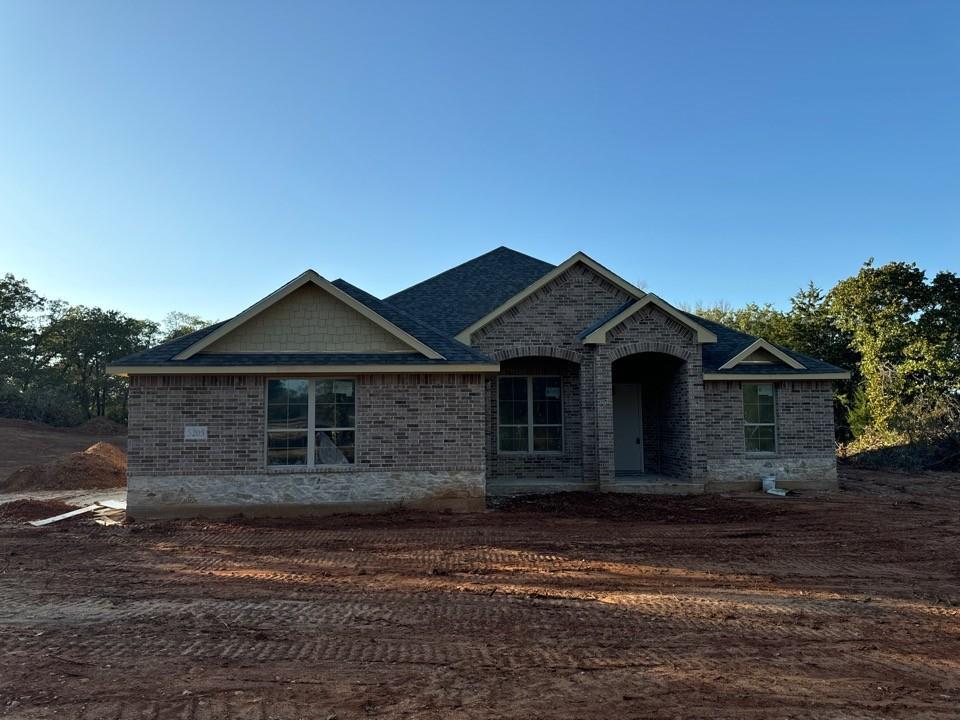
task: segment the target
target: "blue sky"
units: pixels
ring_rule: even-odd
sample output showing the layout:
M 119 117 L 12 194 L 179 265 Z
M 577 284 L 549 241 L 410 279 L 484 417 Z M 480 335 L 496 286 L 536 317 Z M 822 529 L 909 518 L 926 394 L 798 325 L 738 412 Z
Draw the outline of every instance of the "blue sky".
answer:
M 501 244 L 558 263 L 580 248 L 615 271 L 676 303 L 770 301 L 780 304 L 810 279 L 824 286 L 855 272 L 865 258 L 915 260 L 928 269 L 960 270 L 960 2 L 683 2 L 453 2 L 45 2 L 5 0 L 0 6 L 0 272 L 14 272 L 46 295 L 158 319 L 174 308 L 214 319 L 232 315 L 309 266 L 331 279 L 341 276 L 381 297 Z

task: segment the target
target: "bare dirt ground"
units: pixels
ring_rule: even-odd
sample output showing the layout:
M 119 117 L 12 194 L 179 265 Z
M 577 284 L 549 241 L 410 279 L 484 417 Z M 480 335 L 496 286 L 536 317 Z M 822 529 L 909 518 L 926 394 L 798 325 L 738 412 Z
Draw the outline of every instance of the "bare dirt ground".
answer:
M 99 440 L 109 442 L 122 450 L 126 450 L 126 436 L 123 428 L 101 418 L 90 421 L 87 425 L 76 428 L 61 428 L 15 419 L 0 418 L 0 482 L 22 467 L 56 460 L 69 453 L 81 452 Z
M 81 521 L 38 530 L 0 520 L 0 715 L 21 718 L 654 718 L 958 718 L 960 708 L 960 478 L 945 474 L 918 477 L 848 470 L 839 494 L 789 498 L 647 498 L 644 511 L 610 521 L 587 509 L 579 515 L 523 511 L 462 516 L 417 514 L 319 519 L 313 523 L 162 523 L 103 528 Z

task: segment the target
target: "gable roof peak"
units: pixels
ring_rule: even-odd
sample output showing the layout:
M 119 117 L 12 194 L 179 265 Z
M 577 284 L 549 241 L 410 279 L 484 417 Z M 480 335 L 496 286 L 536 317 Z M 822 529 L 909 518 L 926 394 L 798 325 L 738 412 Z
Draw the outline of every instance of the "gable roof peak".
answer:
M 299 275 L 222 325 L 215 330 L 179 352 L 171 359 L 176 360 L 187 360 L 272 306 L 283 300 L 304 286 L 312 284 L 397 338 L 414 350 L 431 359 L 444 359 L 441 354 L 329 281 L 310 268 Z

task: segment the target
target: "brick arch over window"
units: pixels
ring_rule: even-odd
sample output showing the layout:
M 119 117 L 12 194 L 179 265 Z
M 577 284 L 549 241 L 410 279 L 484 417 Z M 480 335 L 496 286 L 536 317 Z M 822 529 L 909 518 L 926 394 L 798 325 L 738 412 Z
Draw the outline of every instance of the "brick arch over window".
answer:
M 492 357 L 499 362 L 525 357 L 548 357 L 568 361 L 578 364 L 582 363 L 582 354 L 578 352 L 565 348 L 547 345 L 522 345 L 498 350 L 492 353 Z
M 618 345 L 612 348 L 610 352 L 610 361 L 612 362 L 630 355 L 641 353 L 660 353 L 670 355 L 685 361 L 690 360 L 690 351 L 677 345 L 663 342 L 658 342 L 642 341 Z

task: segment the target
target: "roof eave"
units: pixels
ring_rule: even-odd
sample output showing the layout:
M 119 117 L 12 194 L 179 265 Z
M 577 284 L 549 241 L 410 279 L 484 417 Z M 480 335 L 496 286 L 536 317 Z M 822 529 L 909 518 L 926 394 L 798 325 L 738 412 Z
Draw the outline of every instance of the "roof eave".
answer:
M 495 373 L 500 371 L 500 363 L 443 363 L 403 364 L 380 363 L 323 365 L 314 364 L 292 365 L 244 365 L 228 366 L 182 365 L 111 365 L 106 369 L 109 374 L 127 377 L 134 375 L 281 375 L 380 374 Z
M 709 372 L 704 372 L 703 379 L 707 381 L 763 381 L 786 380 L 805 380 L 812 381 L 816 380 L 835 381 L 850 380 L 850 371 L 827 371 L 823 372 L 803 371 L 767 373 L 724 372 Z

